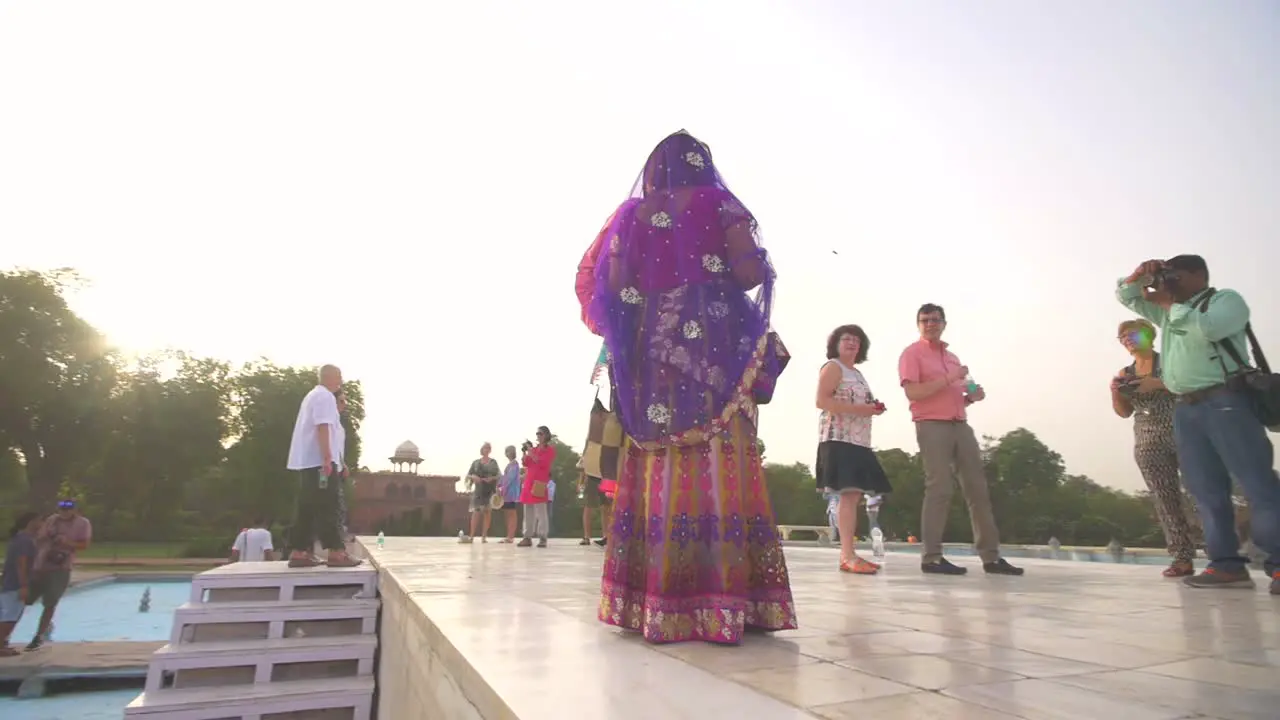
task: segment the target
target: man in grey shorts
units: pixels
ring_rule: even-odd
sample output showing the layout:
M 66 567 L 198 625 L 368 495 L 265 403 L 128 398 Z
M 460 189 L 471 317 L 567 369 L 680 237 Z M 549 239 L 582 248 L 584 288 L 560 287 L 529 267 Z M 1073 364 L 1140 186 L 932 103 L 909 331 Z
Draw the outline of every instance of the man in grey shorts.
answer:
M 73 499 L 64 499 L 58 503 L 58 512 L 46 519 L 37 536 L 37 554 L 35 564 L 35 576 L 27 602 L 32 605 L 38 599 L 42 605 L 42 612 L 35 636 L 24 650 L 31 651 L 39 649 L 48 639 L 57 605 L 68 587 L 76 552 L 88 549 L 92 535 L 91 522 L 79 512 Z

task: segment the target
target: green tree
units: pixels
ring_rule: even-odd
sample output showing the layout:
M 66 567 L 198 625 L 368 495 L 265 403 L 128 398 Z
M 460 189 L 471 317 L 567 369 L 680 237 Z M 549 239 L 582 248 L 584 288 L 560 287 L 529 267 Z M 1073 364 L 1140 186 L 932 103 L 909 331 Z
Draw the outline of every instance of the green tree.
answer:
M 17 453 L 0 442 L 0 532 L 8 530 L 15 517 L 27 507 L 28 503 L 25 472 Z
M 0 273 L 0 436 L 7 447 L 16 448 L 22 457 L 28 489 L 28 502 L 34 507 L 49 508 L 62 482 L 73 479 L 95 460 L 108 425 L 108 404 L 116 382 L 116 368 L 102 336 L 67 307 L 63 291 L 79 279 L 69 270 L 44 273 L 23 270 Z
M 904 540 L 911 534 L 918 535 L 924 492 L 924 471 L 919 455 L 909 453 L 900 449 L 881 450 L 876 453 L 893 490 L 885 499 L 880 510 L 879 524 L 888 537 Z M 865 524 L 860 517 L 860 528 Z
M 988 442 L 985 452 L 992 504 L 1003 535 L 1010 539 L 1033 538 L 1053 525 L 1059 489 L 1065 474 L 1061 456 L 1049 448 L 1030 431 L 1024 428 L 1018 428 L 1006 434 L 994 443 Z M 1041 537 L 1036 542 L 1045 542 L 1049 538 Z
M 764 474 L 776 522 L 780 524 L 795 525 L 826 525 L 825 509 L 826 505 L 816 488 L 816 482 L 808 466 L 798 462 L 793 464 L 765 463 Z
M 166 353 L 142 360 L 137 367 L 119 373 L 120 382 L 110 402 L 111 427 L 99 461 L 92 466 L 86 479 L 92 503 L 105 530 L 116 539 L 173 538 L 189 524 L 181 513 L 184 501 L 198 479 L 206 478 L 222 461 L 229 425 L 230 370 L 226 362 L 196 358 L 180 353 Z
M 248 365 L 231 378 L 231 432 L 235 440 L 228 450 L 222 476 L 224 498 L 222 513 L 234 513 L 227 521 L 243 523 L 243 514 L 264 514 L 268 521 L 291 517 L 297 479 L 285 466 L 300 402 L 316 384 L 316 370 L 278 366 L 264 359 Z M 360 446 L 359 428 L 364 416 L 363 395 L 358 381 L 348 381 L 343 387 L 348 403 L 346 462 L 351 467 L 358 466 Z
M 552 531 L 556 537 L 580 537 L 582 533 L 581 503 L 577 499 L 577 485 L 580 473 L 577 465 L 581 458 L 580 454 L 557 437 L 551 440 L 557 451 L 552 465 L 551 476 L 556 485 L 556 494 L 550 510 L 552 515 Z

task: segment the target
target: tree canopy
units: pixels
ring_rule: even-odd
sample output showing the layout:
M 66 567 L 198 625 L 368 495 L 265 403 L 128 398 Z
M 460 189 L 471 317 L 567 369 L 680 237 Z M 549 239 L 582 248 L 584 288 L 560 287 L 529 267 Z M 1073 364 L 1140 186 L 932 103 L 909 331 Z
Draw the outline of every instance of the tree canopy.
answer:
M 76 497 L 94 517 L 96 537 L 117 540 L 187 540 L 208 533 L 223 536 L 260 515 L 283 521 L 291 514 L 294 485 L 284 466 L 299 401 L 316 383 L 315 369 L 279 367 L 264 359 L 235 369 L 228 362 L 171 351 L 131 360 L 110 349 L 101 334 L 71 310 L 64 295 L 79 279 L 69 270 L 44 273 L 23 270 L 0 272 L 0 522 L 25 508 L 49 508 L 59 494 Z M 345 384 L 348 405 L 346 462 L 357 468 L 360 450 L 359 426 L 365 414 L 359 381 Z

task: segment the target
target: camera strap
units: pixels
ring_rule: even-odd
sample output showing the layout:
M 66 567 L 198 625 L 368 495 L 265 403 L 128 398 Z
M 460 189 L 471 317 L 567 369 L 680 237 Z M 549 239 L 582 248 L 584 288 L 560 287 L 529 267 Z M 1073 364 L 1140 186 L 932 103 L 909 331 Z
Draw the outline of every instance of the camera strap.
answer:
M 1250 323 L 1247 322 L 1245 328 L 1248 343 L 1258 370 L 1267 374 L 1271 374 L 1271 370 Z M 1241 354 L 1229 338 L 1224 338 L 1220 341 L 1210 343 L 1215 347 L 1226 352 L 1237 365 L 1237 373 L 1245 372 L 1254 368 Z M 1201 314 L 1207 312 L 1211 299 L 1218 291 L 1214 288 L 1209 288 L 1202 298 L 1194 305 Z M 1218 360 L 1226 376 L 1231 377 L 1219 352 Z

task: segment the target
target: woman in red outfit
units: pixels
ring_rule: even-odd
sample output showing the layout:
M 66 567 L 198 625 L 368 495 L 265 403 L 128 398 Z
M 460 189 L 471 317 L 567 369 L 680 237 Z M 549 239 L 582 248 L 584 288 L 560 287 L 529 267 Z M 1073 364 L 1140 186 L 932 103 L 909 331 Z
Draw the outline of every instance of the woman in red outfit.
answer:
M 526 442 L 522 462 L 526 472 L 522 484 L 521 503 L 524 507 L 524 532 L 519 547 L 531 547 L 534 536 L 538 537 L 538 547 L 547 547 L 549 493 L 548 484 L 556 450 L 551 443 L 551 434 L 547 426 L 540 426 L 536 432 L 537 445 Z

